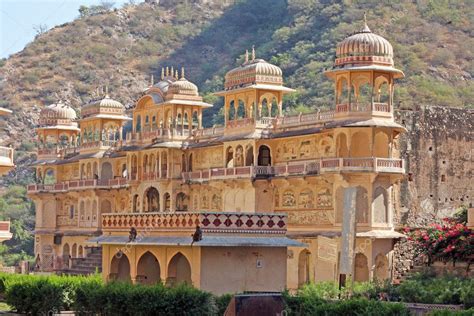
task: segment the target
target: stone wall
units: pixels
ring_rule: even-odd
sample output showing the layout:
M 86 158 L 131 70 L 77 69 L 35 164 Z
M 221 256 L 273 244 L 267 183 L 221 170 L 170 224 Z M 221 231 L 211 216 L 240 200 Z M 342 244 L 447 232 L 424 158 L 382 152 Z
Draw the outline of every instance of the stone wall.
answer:
M 450 216 L 462 205 L 473 207 L 473 159 L 474 111 L 467 109 L 436 107 L 421 107 L 414 110 L 400 110 L 395 113 L 397 122 L 406 128 L 407 132 L 400 137 L 399 148 L 402 157 L 406 160 L 407 176 L 399 185 L 399 191 L 395 201 L 395 221 L 400 226 L 422 227 L 434 222 L 439 222 L 442 218 Z M 414 254 L 412 242 L 405 240 L 401 240 L 394 246 L 394 278 L 398 279 L 409 271 L 413 265 L 421 264 L 421 262 L 414 263 Z
M 395 216 L 398 223 L 402 225 L 421 225 L 452 215 L 454 211 L 462 205 L 473 206 L 473 187 L 472 183 L 473 171 L 473 160 L 474 110 L 433 106 L 419 108 L 415 110 L 399 110 L 395 113 L 397 122 L 404 126 L 408 132 L 401 136 L 399 146 L 402 157 L 406 160 L 407 176 L 400 184 L 400 195 L 395 204 Z

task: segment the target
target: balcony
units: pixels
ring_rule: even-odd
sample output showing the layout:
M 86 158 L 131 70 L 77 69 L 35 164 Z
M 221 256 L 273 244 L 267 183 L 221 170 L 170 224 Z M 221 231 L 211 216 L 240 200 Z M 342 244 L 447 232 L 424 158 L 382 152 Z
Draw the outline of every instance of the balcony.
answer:
M 272 213 L 245 213 L 223 212 L 191 212 L 159 213 L 156 212 L 152 213 L 108 213 L 102 215 L 102 231 L 129 231 L 132 226 L 139 230 L 146 229 L 147 232 L 152 231 L 178 231 L 193 232 L 198 224 L 204 232 L 222 232 L 243 233 L 247 234 L 258 233 L 285 234 L 287 226 L 287 218 L 286 214 Z
M 13 163 L 14 156 L 14 152 L 13 148 L 5 147 L 0 147 L 0 174 L 3 174 L 11 170 L 14 166 L 14 161 Z
M 272 166 L 251 166 L 227 168 L 216 168 L 190 172 L 184 172 L 182 175 L 184 181 L 202 182 L 212 180 L 248 178 L 269 177 L 278 177 L 295 176 L 312 175 L 335 172 L 368 172 L 405 174 L 404 162 L 402 159 L 382 158 L 368 157 L 370 158 L 325 158 Z
M 100 180 L 91 179 L 85 180 L 74 180 L 53 184 L 31 184 L 27 186 L 28 193 L 50 192 L 51 193 L 65 192 L 75 190 L 100 189 L 111 189 L 127 187 L 128 185 L 128 179 L 124 178 L 116 178 L 118 179 Z
M 0 242 L 11 239 L 12 238 L 12 234 L 10 231 L 10 222 L 8 221 L 0 221 Z
M 126 144 L 130 145 L 138 143 L 150 143 L 156 139 L 169 140 L 167 139 L 182 140 L 188 139 L 188 138 L 193 135 L 192 131 L 186 128 L 180 129 L 182 128 L 154 128 L 146 130 L 140 132 L 136 132 L 128 133 L 126 137 Z

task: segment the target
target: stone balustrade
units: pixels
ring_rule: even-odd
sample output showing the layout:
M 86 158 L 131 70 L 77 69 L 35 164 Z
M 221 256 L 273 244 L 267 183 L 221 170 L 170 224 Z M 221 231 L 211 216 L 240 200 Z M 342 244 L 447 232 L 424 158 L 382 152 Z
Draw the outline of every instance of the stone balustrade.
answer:
M 132 226 L 138 230 L 157 231 L 180 231 L 194 231 L 198 224 L 204 232 L 218 232 L 262 233 L 283 234 L 286 232 L 287 218 L 286 214 L 274 213 L 247 213 L 225 212 L 179 212 L 171 213 L 155 212 L 149 213 L 108 213 L 102 215 L 102 227 L 103 231 L 129 231 Z
M 101 180 L 94 179 L 78 180 L 72 180 L 58 183 L 54 184 L 31 184 L 27 186 L 28 193 L 47 192 L 64 192 L 74 190 L 96 189 L 105 188 L 119 188 L 129 186 L 128 179 L 124 178 L 115 178 L 117 179 Z
M 286 164 L 271 166 L 249 166 L 226 168 L 215 168 L 190 172 L 184 172 L 182 175 L 184 181 L 196 181 L 200 182 L 205 181 L 221 179 L 225 179 L 265 177 L 271 177 L 301 175 L 313 175 L 328 172 L 382 172 L 404 174 L 404 162 L 402 159 L 369 157 L 367 158 L 323 158 L 315 160 L 302 161 Z

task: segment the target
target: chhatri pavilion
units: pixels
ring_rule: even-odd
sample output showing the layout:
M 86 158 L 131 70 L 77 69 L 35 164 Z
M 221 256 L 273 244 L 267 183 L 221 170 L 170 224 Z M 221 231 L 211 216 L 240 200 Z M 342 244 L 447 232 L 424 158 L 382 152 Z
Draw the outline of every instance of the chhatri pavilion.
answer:
M 355 281 L 392 279 L 393 243 L 403 235 L 394 231 L 393 211 L 400 181 L 404 175 L 404 161 L 399 158 L 398 137 L 405 129 L 394 121 L 393 96 L 395 79 L 405 76 L 394 66 L 392 45 L 365 26 L 338 44 L 333 67 L 324 73 L 334 83 L 335 102 L 331 110 L 290 116 L 284 114 L 284 95 L 295 91 L 284 85 L 282 69 L 256 57 L 254 51 L 246 55 L 245 61 L 227 73 L 223 90 L 214 93 L 224 99 L 225 122 L 223 126 L 203 128 L 202 113 L 213 105 L 203 101 L 197 86 L 173 68 L 163 69 L 160 82 L 149 86 L 130 111 L 106 94 L 82 106 L 79 117 L 66 102 L 61 101 L 43 108 L 37 130 L 39 146 L 38 157 L 35 163 L 37 183 L 28 186 L 28 193 L 36 206 L 35 252 L 37 270 L 64 273 L 85 273 L 94 271 L 96 261 L 105 280 L 121 280 L 149 284 L 159 282 L 170 284 L 184 282 L 215 293 L 293 289 L 310 281 L 338 280 L 343 220 L 348 209 L 353 211 L 356 229 L 351 273 Z M 352 187 L 355 197 L 353 205 L 345 205 L 344 191 Z

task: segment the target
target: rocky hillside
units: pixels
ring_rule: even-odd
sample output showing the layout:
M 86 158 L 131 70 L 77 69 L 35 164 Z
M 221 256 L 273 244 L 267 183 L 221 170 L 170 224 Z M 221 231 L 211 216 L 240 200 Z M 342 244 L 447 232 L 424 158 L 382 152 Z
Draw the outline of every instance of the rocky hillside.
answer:
M 363 11 L 367 12 L 369 26 L 375 32 L 389 39 L 394 47 L 396 63 L 408 76 L 399 83 L 396 97 L 397 103 L 406 106 L 433 104 L 444 106 L 472 107 L 474 98 L 473 71 L 473 24 L 474 9 L 469 1 L 404 1 L 398 4 L 372 0 L 355 3 L 350 1 L 272 0 L 185 0 L 179 1 L 161 1 L 160 5 L 143 3 L 114 10 L 103 10 L 92 14 L 85 9 L 75 21 L 57 27 L 39 36 L 22 51 L 0 62 L 0 105 L 14 110 L 15 114 L 5 122 L 0 122 L 0 136 L 4 143 L 11 143 L 23 150 L 30 150 L 34 126 L 40 107 L 54 101 L 58 96 L 69 100 L 77 108 L 89 99 L 100 86 L 108 85 L 111 96 L 131 106 L 149 82 L 152 73 L 159 77 L 161 66 L 185 66 L 188 78 L 197 83 L 207 100 L 217 105 L 204 120 L 209 125 L 220 121 L 219 109 L 222 101 L 209 93 L 222 88 L 223 73 L 241 61 L 245 50 L 255 45 L 258 57 L 271 61 L 283 69 L 287 85 L 299 91 L 286 99 L 287 111 L 303 111 L 332 104 L 332 85 L 321 72 L 332 64 L 336 43 L 361 26 Z

